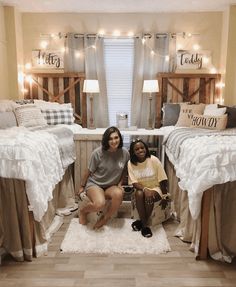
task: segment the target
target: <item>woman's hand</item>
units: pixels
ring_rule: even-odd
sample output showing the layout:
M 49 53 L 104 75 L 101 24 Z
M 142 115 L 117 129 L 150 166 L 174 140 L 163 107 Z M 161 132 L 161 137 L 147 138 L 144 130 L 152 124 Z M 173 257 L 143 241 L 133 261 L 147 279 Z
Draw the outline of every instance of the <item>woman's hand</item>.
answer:
M 77 193 L 78 197 L 80 197 L 80 194 L 84 191 L 84 187 L 82 186 L 81 185 Z
M 144 188 L 143 190 L 145 199 L 145 203 L 148 204 L 152 204 L 154 203 L 155 195 L 156 191 L 152 190 L 148 188 Z
M 165 209 L 167 206 L 169 201 L 170 203 L 171 199 L 170 199 L 169 195 L 167 195 L 161 199 L 160 205 L 162 209 Z

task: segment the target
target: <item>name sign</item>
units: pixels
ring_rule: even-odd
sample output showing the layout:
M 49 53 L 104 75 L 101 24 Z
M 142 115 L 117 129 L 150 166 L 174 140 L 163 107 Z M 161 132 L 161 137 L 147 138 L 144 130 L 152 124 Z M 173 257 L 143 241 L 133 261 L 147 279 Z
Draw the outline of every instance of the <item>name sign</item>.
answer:
M 182 69 L 191 70 L 208 70 L 211 65 L 211 52 L 209 51 L 194 51 L 180 50 L 178 51 L 177 52 L 177 69 L 182 70 Z
M 32 53 L 32 68 L 37 69 L 47 69 L 59 70 L 64 68 L 64 56 L 63 52 L 54 50 L 33 50 Z

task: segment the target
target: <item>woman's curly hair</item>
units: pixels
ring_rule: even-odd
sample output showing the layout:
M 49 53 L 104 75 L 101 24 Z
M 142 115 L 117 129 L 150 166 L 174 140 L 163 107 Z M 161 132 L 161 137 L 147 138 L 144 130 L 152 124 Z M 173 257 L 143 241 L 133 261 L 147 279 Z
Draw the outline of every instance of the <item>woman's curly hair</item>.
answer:
M 138 161 L 138 159 L 134 152 L 134 148 L 137 143 L 142 143 L 144 146 L 146 150 L 146 154 L 145 159 L 148 158 L 152 157 L 151 156 L 150 152 L 147 145 L 143 140 L 138 138 L 139 139 L 135 139 L 131 142 L 129 150 L 130 156 L 130 160 L 132 164 L 137 165 Z

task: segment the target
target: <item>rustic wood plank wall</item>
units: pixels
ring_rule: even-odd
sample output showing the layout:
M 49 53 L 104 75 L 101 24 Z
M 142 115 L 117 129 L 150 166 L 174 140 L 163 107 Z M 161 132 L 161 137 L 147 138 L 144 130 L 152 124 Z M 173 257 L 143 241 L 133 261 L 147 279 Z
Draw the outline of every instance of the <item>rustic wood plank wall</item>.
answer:
M 74 110 L 75 114 L 79 116 L 82 126 L 85 127 L 87 126 L 87 103 L 86 95 L 82 92 L 85 75 L 82 73 L 31 73 L 32 79 L 33 79 L 31 83 L 25 80 L 25 99 L 38 99 L 52 102 L 65 103 L 71 103 Z
M 220 90 L 217 85 L 221 78 L 221 74 L 188 74 L 166 73 L 159 73 L 157 77 L 158 77 L 159 87 L 159 93 L 157 93 L 156 106 L 156 116 L 155 125 L 158 129 L 161 125 L 162 113 L 161 111 L 163 104 L 167 102 L 172 103 L 186 102 L 197 103 L 206 103 L 206 104 L 219 102 L 220 98 Z

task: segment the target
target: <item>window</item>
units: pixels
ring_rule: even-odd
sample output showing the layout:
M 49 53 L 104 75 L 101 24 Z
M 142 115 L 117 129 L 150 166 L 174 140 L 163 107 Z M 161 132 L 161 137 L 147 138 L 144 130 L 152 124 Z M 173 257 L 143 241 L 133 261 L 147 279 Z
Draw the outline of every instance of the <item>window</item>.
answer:
M 124 112 L 128 114 L 128 125 L 130 125 L 131 99 L 132 95 L 133 79 L 134 53 L 134 38 L 123 39 L 105 38 L 104 41 L 104 48 L 105 66 L 106 80 L 108 101 L 109 119 L 109 124 L 117 126 L 116 119 L 116 114 L 120 112 Z

